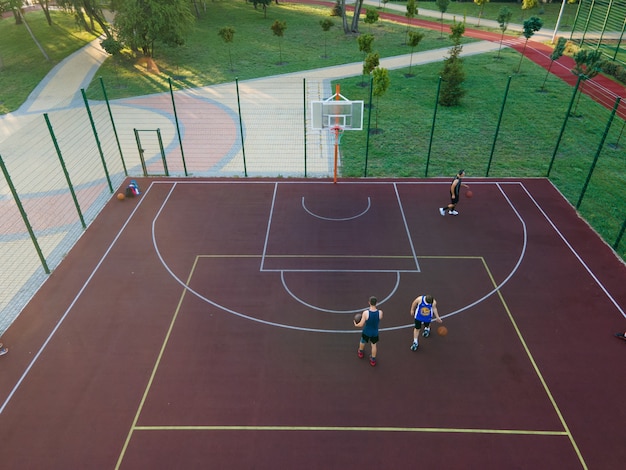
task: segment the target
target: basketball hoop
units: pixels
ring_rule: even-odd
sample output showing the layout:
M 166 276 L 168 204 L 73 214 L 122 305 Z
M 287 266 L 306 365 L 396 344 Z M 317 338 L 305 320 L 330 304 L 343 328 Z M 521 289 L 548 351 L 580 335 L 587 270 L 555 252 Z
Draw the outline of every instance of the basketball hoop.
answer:
M 342 125 L 334 125 L 328 128 L 334 136 L 334 183 L 338 182 L 337 181 L 338 161 L 338 154 L 339 154 L 338 150 L 341 139 L 345 129 Z
M 338 149 L 344 131 L 349 130 L 363 130 L 363 115 L 364 101 L 353 101 L 349 100 L 340 94 L 340 89 L 339 84 L 336 84 L 336 93 L 332 96 L 322 101 L 311 101 L 311 128 L 314 130 L 326 130 L 334 136 L 334 182 L 337 183 Z

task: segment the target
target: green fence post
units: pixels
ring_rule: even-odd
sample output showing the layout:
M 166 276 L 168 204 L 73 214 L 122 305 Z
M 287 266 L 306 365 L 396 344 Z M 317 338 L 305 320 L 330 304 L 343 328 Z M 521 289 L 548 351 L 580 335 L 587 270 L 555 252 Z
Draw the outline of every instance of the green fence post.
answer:
M 304 141 L 304 177 L 307 178 L 307 127 L 306 123 L 307 119 L 307 111 L 306 88 L 306 78 L 303 78 L 303 115 L 304 115 L 303 119 Z
M 134 129 L 133 128 L 135 137 L 139 155 L 143 173 L 143 174 L 146 178 L 148 175 L 147 169 L 144 156 L 144 149 L 142 148 L 138 129 Z
M 546 177 L 550 177 L 551 170 L 553 166 L 560 144 L 563 135 L 569 118 L 580 83 L 583 75 L 579 75 L 575 86 L 573 92 L 572 97 L 569 104 L 567 112 L 565 116 L 561 130 L 559 134 L 551 160 L 547 172 Z
M 181 152 L 181 156 L 183 164 L 185 176 L 188 176 L 188 172 L 187 170 L 185 157 L 184 153 L 182 140 L 177 112 L 175 102 L 173 91 L 172 82 L 170 77 L 168 77 L 169 86 L 170 92 L 173 108 L 179 144 Z M 161 137 L 159 132 L 159 142 Z M 167 174 L 167 169 L 166 172 Z
M 160 128 L 157 128 L 157 136 L 161 155 L 164 168 L 165 175 L 169 177 L 169 172 L 168 168 L 164 149 L 161 135 L 160 130 Z M 187 175 L 185 171 L 186 177 Z
M 620 243 L 625 231 L 626 231 L 626 219 L 624 219 L 621 229 L 613 245 L 614 250 L 618 251 L 617 250 L 620 244 Z
M 46 274 L 50 274 L 50 270 L 44 257 L 26 213 L 20 200 L 17 192 L 13 184 L 7 169 L 0 154 L 0 167 L 4 175 L 19 211 L 25 224 L 40 260 L 43 268 Z
M 494 153 L 500 126 L 503 115 L 510 84 L 513 77 L 509 76 L 507 83 L 503 100 L 494 138 L 493 142 L 486 172 L 486 177 L 488 177 Z
M 428 177 L 429 164 L 435 128 L 436 118 L 438 106 L 438 101 L 440 92 L 440 88 L 442 79 L 440 75 L 438 82 L 434 110 L 433 119 L 429 141 L 425 171 L 425 177 Z
M 578 200 L 576 207 L 578 209 L 581 204 L 583 199 L 597 162 L 601 153 L 605 141 L 611 126 L 618 107 L 621 100 L 621 98 L 617 97 L 612 111 L 606 126 L 600 142 L 590 169 Z
M 368 120 L 367 127 L 366 146 L 365 165 L 364 172 L 364 177 L 367 177 L 368 160 L 369 150 L 369 145 L 371 121 L 373 92 L 373 75 L 370 79 L 370 90 L 368 110 Z
M 102 77 L 99 78 L 100 81 L 109 116 L 116 141 L 117 145 L 124 171 L 125 176 L 128 176 L 128 172 L 125 163 L 121 146 L 119 138 L 115 124 L 112 112 Z
M 81 89 L 81 92 L 87 112 L 96 143 L 105 174 L 109 187 L 111 193 L 115 192 L 114 191 L 108 170 L 106 162 L 104 155 L 95 125 L 86 94 L 84 89 Z
M 55 148 L 63 171 L 73 200 L 83 228 L 86 228 L 86 224 L 84 220 L 83 215 L 72 184 L 69 174 L 66 167 L 51 124 L 47 113 L 45 113 L 44 117 L 52 139 Z
M 616 60 L 618 55 L 622 50 L 621 45 L 623 41 L 626 28 L 626 21 L 625 21 L 622 27 L 622 29 L 619 37 L 617 41 L 617 44 L 613 57 L 611 58 L 614 62 Z
M 235 80 L 236 85 L 236 89 L 238 109 L 239 121 L 241 138 L 242 150 L 244 169 L 244 174 L 247 178 L 247 171 L 246 162 L 245 149 L 244 140 L 243 125 L 242 116 L 241 112 L 240 97 L 238 81 L 238 76 Z

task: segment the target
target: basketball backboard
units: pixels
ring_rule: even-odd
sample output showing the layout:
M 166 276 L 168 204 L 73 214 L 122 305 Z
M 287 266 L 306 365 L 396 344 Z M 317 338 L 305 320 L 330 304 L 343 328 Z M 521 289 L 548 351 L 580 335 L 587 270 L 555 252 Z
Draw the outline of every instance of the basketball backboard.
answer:
M 363 115 L 364 101 L 351 101 L 339 94 L 336 94 L 331 97 L 322 101 L 315 101 L 311 102 L 311 128 L 315 130 L 330 129 L 328 128 L 339 127 L 344 130 L 363 130 Z

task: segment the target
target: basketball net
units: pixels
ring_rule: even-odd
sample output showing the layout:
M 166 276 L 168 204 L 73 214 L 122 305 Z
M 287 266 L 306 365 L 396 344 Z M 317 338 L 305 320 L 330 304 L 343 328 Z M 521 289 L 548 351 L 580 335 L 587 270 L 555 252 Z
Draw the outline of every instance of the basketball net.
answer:
M 334 183 L 338 182 L 337 181 L 338 165 L 338 156 L 339 152 L 338 152 L 340 141 L 341 143 L 341 138 L 344 132 L 343 126 L 335 125 L 330 128 L 330 129 L 334 136 Z

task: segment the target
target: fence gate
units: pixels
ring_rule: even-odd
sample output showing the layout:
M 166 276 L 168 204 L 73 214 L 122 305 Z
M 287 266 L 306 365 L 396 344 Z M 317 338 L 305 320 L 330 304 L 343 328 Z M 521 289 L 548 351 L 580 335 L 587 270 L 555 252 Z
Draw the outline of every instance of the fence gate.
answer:
M 169 176 L 165 152 L 163 146 L 160 129 L 134 129 L 139 155 L 144 176 L 158 176 L 162 175 Z

